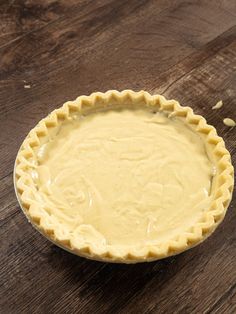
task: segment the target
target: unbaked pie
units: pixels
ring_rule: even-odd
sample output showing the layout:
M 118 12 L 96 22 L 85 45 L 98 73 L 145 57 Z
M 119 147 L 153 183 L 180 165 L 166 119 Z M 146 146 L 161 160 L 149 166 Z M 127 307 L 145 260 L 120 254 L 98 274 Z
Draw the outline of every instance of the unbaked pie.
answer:
M 97 260 L 130 263 L 155 260 L 182 252 L 201 242 L 210 235 L 222 220 L 231 199 L 233 186 L 233 168 L 229 153 L 226 149 L 222 138 L 218 136 L 214 127 L 208 125 L 203 117 L 193 114 L 192 108 L 180 106 L 174 99 L 167 101 L 163 96 L 157 95 L 152 96 L 145 91 L 135 92 L 127 90 L 122 92 L 111 91 L 78 97 L 75 101 L 65 103 L 61 108 L 55 110 L 44 119 L 31 131 L 24 141 L 16 158 L 15 173 L 15 184 L 19 202 L 25 213 L 33 225 L 56 244 L 76 254 Z

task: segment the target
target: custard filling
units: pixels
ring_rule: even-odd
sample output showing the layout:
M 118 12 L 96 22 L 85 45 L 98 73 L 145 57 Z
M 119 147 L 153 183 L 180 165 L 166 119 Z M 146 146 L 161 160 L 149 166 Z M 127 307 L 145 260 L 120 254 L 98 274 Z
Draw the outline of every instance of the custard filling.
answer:
M 211 183 L 214 170 L 214 166 L 207 154 L 207 150 L 202 138 L 180 119 L 167 117 L 164 113 L 138 109 L 134 110 L 124 109 L 92 113 L 85 116 L 79 116 L 62 124 L 55 134 L 38 150 L 37 155 L 38 166 L 31 174 L 37 188 L 37 200 L 50 219 L 59 226 L 64 234 L 68 233 L 84 243 L 94 243 L 98 245 L 145 245 L 158 244 L 165 240 L 172 239 L 183 231 L 188 229 L 198 221 L 211 202 Z

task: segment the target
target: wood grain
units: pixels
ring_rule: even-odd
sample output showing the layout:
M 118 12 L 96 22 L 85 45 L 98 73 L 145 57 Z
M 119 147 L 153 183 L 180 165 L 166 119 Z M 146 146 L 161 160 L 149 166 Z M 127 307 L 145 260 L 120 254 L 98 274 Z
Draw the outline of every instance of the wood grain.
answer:
M 196 112 L 205 116 L 209 123 L 213 124 L 224 138 L 235 164 L 236 158 L 236 130 L 225 127 L 222 121 L 226 116 L 235 119 L 236 91 L 236 2 L 232 0 L 213 1 L 135 0 L 97 0 L 61 0 L 2 0 L 0 4 L 0 219 L 1 266 L 0 287 L 0 312 L 4 314 L 19 313 L 206 313 L 236 313 L 236 272 L 235 195 L 223 223 L 209 239 L 199 246 L 178 256 L 153 263 L 134 265 L 115 265 L 90 261 L 72 255 L 51 244 L 29 225 L 18 205 L 14 193 L 12 174 L 15 156 L 20 145 L 27 133 L 42 117 L 65 101 L 97 90 L 104 91 L 111 89 L 144 89 L 152 93 L 162 93 L 168 98 L 178 99 L 182 104 L 192 106 Z M 213 111 L 211 107 L 219 100 L 223 100 L 223 109 Z M 26 89 L 27 83 L 32 88 Z

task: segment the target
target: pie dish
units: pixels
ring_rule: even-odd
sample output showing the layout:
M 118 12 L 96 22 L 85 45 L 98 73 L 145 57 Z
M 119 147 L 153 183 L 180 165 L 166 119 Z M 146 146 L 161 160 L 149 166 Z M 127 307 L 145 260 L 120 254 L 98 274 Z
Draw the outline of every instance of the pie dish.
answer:
M 121 92 L 111 91 L 104 93 L 97 92 L 87 96 L 80 96 L 74 101 L 67 102 L 60 108 L 55 110 L 42 120 L 31 130 L 21 146 L 16 159 L 14 175 L 15 187 L 19 203 L 31 223 L 45 236 L 58 245 L 75 254 L 96 260 L 125 263 L 132 263 L 156 260 L 180 253 L 200 243 L 210 235 L 223 219 L 232 196 L 233 184 L 233 168 L 230 155 L 225 146 L 223 139 L 217 135 L 215 128 L 207 124 L 205 119 L 199 115 L 195 115 L 190 107 L 183 107 L 175 100 L 166 100 L 162 95 L 151 95 L 145 91 L 135 92 L 126 90 Z

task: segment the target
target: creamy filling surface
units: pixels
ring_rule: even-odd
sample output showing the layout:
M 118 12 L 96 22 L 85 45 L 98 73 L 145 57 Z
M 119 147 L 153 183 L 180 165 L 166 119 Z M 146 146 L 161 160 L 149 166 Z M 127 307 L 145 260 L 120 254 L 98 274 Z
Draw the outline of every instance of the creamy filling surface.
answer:
M 204 143 L 200 136 L 177 118 L 168 118 L 162 113 L 153 113 L 147 110 L 129 110 L 112 110 L 105 112 L 98 112 L 66 122 L 59 128 L 56 136 L 41 147 L 38 152 L 38 165 L 33 175 L 38 191 L 37 196 L 43 208 L 62 229 L 65 234 L 69 233 L 76 237 L 81 237 L 84 242 L 105 245 L 139 245 L 157 244 L 172 238 L 195 224 L 200 218 L 204 210 L 208 208 L 210 201 L 211 182 L 214 168 L 207 155 Z

